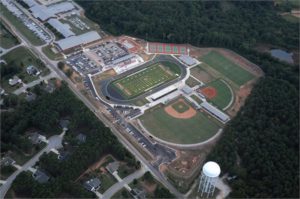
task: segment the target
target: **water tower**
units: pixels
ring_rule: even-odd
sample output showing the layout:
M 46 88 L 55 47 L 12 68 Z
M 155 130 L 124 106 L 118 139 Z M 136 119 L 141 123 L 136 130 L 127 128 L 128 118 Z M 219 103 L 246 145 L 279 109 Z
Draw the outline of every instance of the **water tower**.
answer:
M 210 161 L 206 163 L 205 163 L 202 169 L 202 171 L 200 179 L 198 191 L 201 195 L 201 197 L 205 197 L 209 198 L 209 197 L 213 196 L 215 190 L 215 186 L 216 180 L 220 174 L 221 171 L 219 165 L 215 162 Z

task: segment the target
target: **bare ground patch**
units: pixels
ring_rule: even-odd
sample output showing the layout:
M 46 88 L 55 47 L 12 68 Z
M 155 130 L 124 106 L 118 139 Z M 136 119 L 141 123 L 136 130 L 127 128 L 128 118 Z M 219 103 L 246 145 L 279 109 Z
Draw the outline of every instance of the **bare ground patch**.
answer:
M 191 69 L 191 75 L 200 81 L 205 82 L 203 83 L 207 83 L 213 80 L 215 78 L 207 72 L 198 67 L 195 67 Z

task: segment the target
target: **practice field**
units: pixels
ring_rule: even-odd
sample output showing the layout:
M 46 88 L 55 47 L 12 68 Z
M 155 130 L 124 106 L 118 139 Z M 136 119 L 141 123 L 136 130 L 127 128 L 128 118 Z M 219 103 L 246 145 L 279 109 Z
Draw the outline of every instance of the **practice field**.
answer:
M 243 85 L 244 84 L 250 80 L 254 78 L 254 75 L 237 65 L 219 53 L 214 51 L 211 51 L 206 55 L 201 58 L 201 60 L 228 78 L 232 81 L 239 86 Z
M 180 76 L 181 71 L 179 67 L 175 64 L 170 62 L 161 62 L 150 66 L 137 72 L 133 74 L 120 79 L 114 81 L 109 85 L 123 97 L 126 99 L 131 99 L 142 94 L 147 91 L 172 80 Z
M 230 102 L 232 98 L 233 97 L 230 89 L 227 84 L 220 79 L 207 83 L 205 87 L 201 89 L 201 92 L 206 96 L 207 100 L 211 102 L 219 108 L 222 109 L 229 105 Z
M 187 104 L 185 105 L 190 107 L 186 112 L 180 113 L 190 117 L 183 118 L 179 118 L 173 117 L 168 111 L 167 113 L 165 109 L 173 105 L 173 104 L 166 106 L 157 106 L 149 110 L 143 115 L 139 118 L 141 122 L 148 131 L 155 136 L 163 140 L 174 143 L 183 144 L 190 144 L 202 142 L 208 139 L 217 133 L 219 128 L 221 128 L 220 124 L 213 119 L 209 118 L 210 116 L 205 113 L 201 112 L 195 110 Z M 189 114 L 184 114 L 189 112 Z

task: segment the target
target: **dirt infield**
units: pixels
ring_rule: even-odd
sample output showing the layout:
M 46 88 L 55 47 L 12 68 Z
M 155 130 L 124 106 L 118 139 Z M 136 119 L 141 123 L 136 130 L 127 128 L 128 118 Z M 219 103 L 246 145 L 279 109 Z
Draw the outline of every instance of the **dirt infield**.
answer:
M 164 108 L 165 112 L 171 116 L 175 118 L 183 119 L 187 119 L 191 118 L 197 114 L 196 110 L 192 108 L 192 107 L 185 103 L 186 102 L 182 99 L 179 99 L 179 100 L 175 102 Z M 179 103 L 177 102 L 181 102 L 183 103 L 190 108 L 186 111 L 181 113 L 177 111 L 177 110 L 173 108 L 173 104 Z
M 217 93 L 216 89 L 212 87 L 208 87 L 201 89 L 201 91 L 205 97 L 209 98 L 207 99 L 211 99 L 215 97 L 216 97 Z

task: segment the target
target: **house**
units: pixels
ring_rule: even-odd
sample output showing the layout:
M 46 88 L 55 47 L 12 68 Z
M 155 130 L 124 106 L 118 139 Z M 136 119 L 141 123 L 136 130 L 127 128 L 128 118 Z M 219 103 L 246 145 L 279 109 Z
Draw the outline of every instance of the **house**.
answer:
M 64 150 L 64 149 L 60 150 L 59 151 L 58 159 L 61 161 L 63 161 L 69 157 L 70 153 L 69 152 Z
M 35 100 L 36 98 L 36 94 L 32 93 L 33 92 L 28 92 L 25 98 L 27 102 L 30 102 Z
M 15 77 L 14 75 L 12 79 L 9 79 L 9 85 L 14 86 L 17 84 L 22 82 L 20 78 L 15 75 Z
M 96 191 L 100 188 L 101 182 L 98 178 L 95 178 L 91 179 L 85 182 L 83 186 L 88 190 L 91 191 Z
M 80 144 L 85 142 L 86 140 L 86 135 L 81 133 L 76 136 L 76 140 L 77 140 L 79 144 L 80 142 Z
M 15 159 L 14 161 L 11 157 L 7 156 L 2 158 L 0 163 L 1 167 L 9 166 L 15 163 Z
M 40 74 L 39 70 L 35 67 L 32 65 L 31 65 L 27 67 L 26 70 L 29 75 L 31 75 L 36 76 Z
M 53 93 L 55 89 L 55 88 L 54 84 L 50 82 L 51 83 L 47 83 L 44 89 L 45 91 L 49 93 Z
M 31 143 L 35 145 L 35 144 L 39 144 L 44 140 L 46 140 L 45 136 L 40 135 L 40 134 L 36 132 L 31 134 L 28 136 L 28 138 L 31 142 Z
M 34 179 L 40 183 L 44 183 L 48 182 L 49 178 L 50 178 L 46 173 L 39 169 L 37 169 L 35 173 L 32 174 L 34 175 L 32 175 Z
M 119 166 L 119 162 L 115 161 L 111 163 L 109 163 L 106 167 L 106 169 L 112 174 L 118 170 Z
M 66 119 L 61 119 L 59 123 L 59 124 L 61 127 L 62 128 L 67 130 L 68 128 L 68 124 L 69 126 L 70 121 Z
M 130 192 L 132 196 L 136 199 L 145 199 L 146 197 L 146 193 L 142 190 L 135 188 L 130 191 Z

